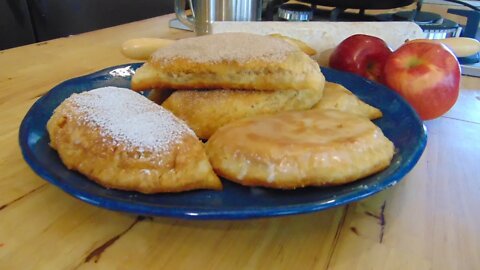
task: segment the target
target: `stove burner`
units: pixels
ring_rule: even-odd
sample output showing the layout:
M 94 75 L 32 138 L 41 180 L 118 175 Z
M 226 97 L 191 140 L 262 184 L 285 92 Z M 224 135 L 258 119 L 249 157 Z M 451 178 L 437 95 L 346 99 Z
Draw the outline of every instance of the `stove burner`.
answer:
M 314 10 L 314 16 L 313 20 L 316 21 L 379 21 L 376 17 L 372 15 L 365 14 L 361 11 L 357 13 L 353 12 L 347 12 L 340 8 L 334 8 L 333 10 L 319 9 Z
M 313 15 L 313 9 L 310 7 L 306 5 L 300 4 L 292 4 L 286 3 L 288 4 L 282 4 L 278 9 L 278 17 L 281 19 L 289 21 L 309 21 L 312 19 Z
M 395 13 L 392 16 L 394 20 L 407 21 L 413 21 L 416 23 L 420 25 L 429 24 L 440 24 L 444 21 L 441 15 L 435 13 L 429 12 L 418 11 L 414 10 L 415 11 L 403 11 Z
M 441 39 L 451 37 L 457 37 L 461 34 L 462 29 L 459 24 L 455 22 L 448 19 L 444 19 L 441 15 L 435 13 L 419 11 L 414 10 L 412 11 L 405 11 L 399 12 L 392 14 L 381 14 L 376 16 L 379 21 L 412 21 L 419 25 L 422 29 L 425 34 L 425 38 L 430 39 Z
M 373 21 L 412 21 L 419 25 L 425 34 L 425 38 L 432 39 L 440 39 L 450 37 L 456 37 L 460 36 L 462 28 L 458 23 L 444 18 L 440 15 L 435 13 L 422 11 L 418 9 L 410 11 L 403 11 L 395 13 L 389 13 L 374 15 L 365 14 L 365 10 L 361 10 L 357 13 L 349 11 L 344 8 L 337 7 L 332 9 L 318 8 L 316 5 L 315 8 L 306 5 L 286 3 L 281 5 L 278 9 L 278 15 L 277 19 L 291 21 Z

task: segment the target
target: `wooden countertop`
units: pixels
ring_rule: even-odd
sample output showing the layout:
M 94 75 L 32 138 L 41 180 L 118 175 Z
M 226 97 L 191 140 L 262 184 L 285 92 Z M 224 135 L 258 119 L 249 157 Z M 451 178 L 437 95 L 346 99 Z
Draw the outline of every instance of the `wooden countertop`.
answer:
M 144 37 L 182 38 L 193 34 L 166 28 L 169 15 L 66 38 L 59 39 L 0 52 L 0 111 L 2 115 L 0 124 L 0 269 L 262 269 L 480 269 L 480 78 L 463 77 L 461 95 L 455 107 L 443 117 L 426 123 L 429 133 L 428 145 L 420 161 L 402 182 L 392 188 L 360 202 L 316 213 L 276 218 L 235 221 L 192 221 L 164 218 L 141 218 L 131 215 L 101 209 L 75 199 L 35 175 L 22 158 L 17 141 L 19 124 L 27 111 L 37 98 L 62 81 L 107 67 L 132 61 L 123 57 L 119 51 L 120 44 L 129 38 Z

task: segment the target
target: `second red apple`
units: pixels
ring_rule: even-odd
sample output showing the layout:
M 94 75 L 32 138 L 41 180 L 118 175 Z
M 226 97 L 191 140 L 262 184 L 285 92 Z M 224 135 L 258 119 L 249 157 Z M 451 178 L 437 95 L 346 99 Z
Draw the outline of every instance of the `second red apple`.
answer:
M 391 55 L 386 62 L 384 68 L 384 79 L 387 86 L 401 94 L 412 106 L 417 112 L 423 120 L 427 120 L 436 118 L 442 115 L 450 109 L 455 103 L 459 94 L 459 86 L 461 74 L 458 61 L 451 51 L 442 44 L 427 42 L 405 43 Z

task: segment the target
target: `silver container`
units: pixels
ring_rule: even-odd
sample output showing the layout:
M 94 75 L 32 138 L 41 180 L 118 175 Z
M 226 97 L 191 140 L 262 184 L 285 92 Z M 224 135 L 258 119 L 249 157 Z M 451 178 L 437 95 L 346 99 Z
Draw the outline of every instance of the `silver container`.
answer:
M 175 0 L 175 12 L 178 19 L 180 21 L 190 29 L 194 31 L 198 35 L 202 35 L 210 33 L 211 23 L 215 21 L 257 21 L 261 20 L 262 4 L 262 0 L 188 0 L 192 13 L 192 17 L 187 17 L 185 12 L 186 0 Z

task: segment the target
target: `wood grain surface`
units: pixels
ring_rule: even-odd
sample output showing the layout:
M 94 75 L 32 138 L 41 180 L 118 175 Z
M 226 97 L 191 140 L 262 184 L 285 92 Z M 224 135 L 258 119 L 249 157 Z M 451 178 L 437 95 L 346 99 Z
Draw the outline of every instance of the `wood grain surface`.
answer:
M 235 221 L 192 221 L 164 218 L 143 217 L 114 212 L 95 207 L 73 198 L 35 175 L 23 161 L 17 141 L 19 124 L 30 106 L 42 95 L 62 81 L 114 65 L 132 62 L 121 55 L 119 49 L 123 41 L 136 37 L 184 38 L 193 33 L 169 29 L 166 22 L 173 17 L 169 15 L 116 27 L 8 50 L 0 52 L 0 113 L 0 269 L 445 269 L 480 269 L 480 78 L 463 77 L 461 95 L 455 107 L 443 117 L 426 123 L 429 134 L 427 148 L 417 166 L 396 186 L 360 202 L 316 213 L 276 218 Z

